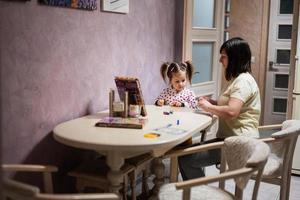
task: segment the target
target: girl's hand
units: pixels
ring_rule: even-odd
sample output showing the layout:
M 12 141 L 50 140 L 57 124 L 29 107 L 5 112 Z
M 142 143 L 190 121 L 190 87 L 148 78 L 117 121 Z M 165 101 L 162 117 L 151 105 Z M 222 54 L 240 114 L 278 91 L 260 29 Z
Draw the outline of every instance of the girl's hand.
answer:
M 205 98 L 201 97 L 198 99 L 198 107 L 199 107 L 205 111 L 209 112 L 209 106 L 210 108 L 212 104 Z
M 159 106 L 163 106 L 165 102 L 164 99 L 158 99 L 157 102 L 158 107 Z
M 181 107 L 182 105 L 182 103 L 177 101 L 173 101 L 175 102 L 171 102 L 170 105 L 171 106 L 177 107 Z

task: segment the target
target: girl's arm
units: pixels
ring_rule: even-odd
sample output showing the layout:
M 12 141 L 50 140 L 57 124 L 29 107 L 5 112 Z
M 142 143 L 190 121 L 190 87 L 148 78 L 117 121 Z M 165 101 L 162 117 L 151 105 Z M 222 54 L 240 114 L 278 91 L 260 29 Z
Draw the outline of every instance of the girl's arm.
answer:
M 165 103 L 164 99 L 158 99 L 155 101 L 155 105 L 159 106 L 163 106 Z
M 155 100 L 155 103 L 154 104 L 158 106 L 162 106 L 166 104 L 166 100 L 163 98 L 166 97 L 168 93 L 167 89 L 163 89 L 163 90 L 160 94 Z
M 198 106 L 204 110 L 204 111 L 209 112 L 218 116 L 222 118 L 229 119 L 234 119 L 238 117 L 240 113 L 242 107 L 244 103 L 244 102 L 236 98 L 230 98 L 228 104 L 229 105 L 220 106 L 211 104 L 210 102 L 203 98 L 200 98 L 198 102 Z
M 195 109 L 197 108 L 197 102 L 196 97 L 194 92 L 190 90 L 190 92 L 188 96 L 188 102 L 186 102 L 185 101 L 184 106 L 187 107 Z

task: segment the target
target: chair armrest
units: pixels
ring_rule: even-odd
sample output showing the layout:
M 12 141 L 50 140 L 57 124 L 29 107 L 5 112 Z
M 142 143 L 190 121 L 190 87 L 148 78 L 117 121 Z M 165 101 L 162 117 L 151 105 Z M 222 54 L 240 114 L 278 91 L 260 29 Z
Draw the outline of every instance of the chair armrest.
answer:
M 8 172 L 57 172 L 58 170 L 59 169 L 55 166 L 47 165 L 38 165 L 20 164 L 2 164 L 2 170 Z
M 213 143 L 212 143 L 200 145 L 195 146 L 186 148 L 185 149 L 173 150 L 168 151 L 163 157 L 163 158 L 176 157 L 182 156 L 185 155 L 192 154 L 198 152 L 206 151 L 208 150 L 222 148 L 224 142 L 215 142 Z
M 258 130 L 268 130 L 277 129 L 281 129 L 282 125 L 283 124 L 276 124 L 272 125 L 268 125 L 260 126 L 259 125 Z
M 2 166 L 2 170 L 6 172 L 39 172 L 43 174 L 44 190 L 48 193 L 53 193 L 52 172 L 57 172 L 58 170 L 59 169 L 55 166 L 47 165 L 39 165 L 21 164 L 3 164 Z
M 192 187 L 215 182 L 219 181 L 223 181 L 229 179 L 235 178 L 240 176 L 242 175 L 246 175 L 250 174 L 256 170 L 258 169 L 253 168 L 248 168 L 244 167 L 244 168 L 239 169 L 222 173 L 218 175 L 205 177 L 198 178 L 181 182 L 175 184 L 175 187 L 178 189 L 187 189 Z
M 259 139 L 262 141 L 266 143 L 270 143 L 275 141 L 277 139 L 270 137 L 266 138 Z
M 114 200 L 119 200 L 119 199 L 118 195 L 111 193 L 104 193 L 100 194 L 39 194 L 36 196 L 38 200 L 76 200 Z

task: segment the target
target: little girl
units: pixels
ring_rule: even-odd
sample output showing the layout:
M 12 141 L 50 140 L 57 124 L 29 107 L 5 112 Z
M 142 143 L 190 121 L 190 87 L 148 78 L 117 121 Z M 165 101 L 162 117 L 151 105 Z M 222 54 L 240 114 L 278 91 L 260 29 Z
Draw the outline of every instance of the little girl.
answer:
M 187 80 L 191 83 L 191 81 L 194 69 L 193 65 L 188 61 L 187 62 L 181 63 L 171 62 L 173 63 L 165 63 L 161 66 L 160 71 L 162 77 L 166 82 L 166 77 L 168 77 L 170 86 L 164 89 L 155 101 L 155 105 L 159 106 L 166 105 L 174 106 L 179 107 L 183 107 L 196 108 L 197 104 L 194 92 L 186 88 Z

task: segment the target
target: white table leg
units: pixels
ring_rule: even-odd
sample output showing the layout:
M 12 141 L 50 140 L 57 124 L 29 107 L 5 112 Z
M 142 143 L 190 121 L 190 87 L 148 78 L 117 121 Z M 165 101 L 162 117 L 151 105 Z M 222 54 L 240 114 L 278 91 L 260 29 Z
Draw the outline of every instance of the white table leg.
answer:
M 120 195 L 119 196 L 121 200 L 122 196 L 119 192 L 119 191 L 123 186 L 122 187 L 123 179 L 123 175 L 120 170 L 124 163 L 124 158 L 117 152 L 108 152 L 106 160 L 107 164 L 110 168 L 110 170 L 107 175 L 107 179 L 109 180 L 110 184 L 110 192 L 112 192 L 118 195 Z
M 154 182 L 154 186 L 152 190 L 152 196 L 149 198 L 152 200 L 158 199 L 158 195 L 160 187 L 164 184 L 164 179 L 165 167 L 162 161 L 162 158 L 157 158 L 154 160 L 153 169 L 155 176 Z

